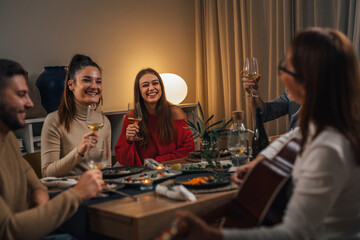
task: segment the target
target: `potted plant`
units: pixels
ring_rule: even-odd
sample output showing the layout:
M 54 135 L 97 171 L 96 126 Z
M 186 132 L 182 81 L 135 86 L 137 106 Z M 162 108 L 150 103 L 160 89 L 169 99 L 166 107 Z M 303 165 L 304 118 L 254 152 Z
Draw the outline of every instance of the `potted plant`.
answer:
M 214 166 L 213 159 L 217 160 L 219 152 L 217 148 L 216 144 L 221 138 L 223 136 L 227 135 L 228 130 L 226 128 L 232 120 L 225 122 L 225 117 L 221 120 L 211 124 L 210 121 L 214 118 L 214 114 L 207 119 L 205 119 L 202 108 L 200 102 L 198 102 L 198 108 L 200 115 L 200 117 L 197 113 L 193 112 L 196 117 L 196 123 L 192 123 L 191 121 L 185 121 L 194 134 L 190 135 L 195 139 L 199 137 L 202 141 L 202 147 L 201 151 L 202 157 L 206 159 L 210 166 Z M 219 165 L 218 161 L 216 164 Z

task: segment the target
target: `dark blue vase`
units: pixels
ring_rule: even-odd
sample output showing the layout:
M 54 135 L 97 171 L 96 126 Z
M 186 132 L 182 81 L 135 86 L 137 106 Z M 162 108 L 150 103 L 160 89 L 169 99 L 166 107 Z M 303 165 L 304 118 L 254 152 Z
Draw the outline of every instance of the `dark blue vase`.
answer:
M 41 73 L 36 82 L 36 85 L 40 92 L 41 102 L 47 113 L 53 112 L 58 109 L 63 92 L 64 88 L 64 84 L 66 75 L 66 71 L 64 66 L 45 66 L 45 71 Z

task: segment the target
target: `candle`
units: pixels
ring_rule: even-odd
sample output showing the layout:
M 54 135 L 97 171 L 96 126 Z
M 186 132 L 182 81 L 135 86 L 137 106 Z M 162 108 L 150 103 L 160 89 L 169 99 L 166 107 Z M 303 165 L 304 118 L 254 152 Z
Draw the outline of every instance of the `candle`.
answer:
M 155 169 L 160 170 L 166 168 L 163 166 L 156 166 Z
M 143 190 L 151 190 L 153 187 L 153 181 L 150 179 L 147 178 L 141 181 L 140 189 Z

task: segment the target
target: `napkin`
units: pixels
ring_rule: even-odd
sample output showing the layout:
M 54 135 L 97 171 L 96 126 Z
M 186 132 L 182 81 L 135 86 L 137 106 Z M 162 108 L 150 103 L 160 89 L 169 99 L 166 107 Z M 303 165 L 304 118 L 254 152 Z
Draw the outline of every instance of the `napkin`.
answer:
M 56 187 L 63 188 L 71 186 L 76 184 L 77 182 L 77 180 L 73 179 L 64 178 L 48 177 L 44 177 L 46 178 L 41 178 L 40 180 L 45 186 L 50 187 Z
M 185 200 L 196 201 L 196 199 L 195 195 L 182 185 L 172 186 L 171 184 L 170 190 L 168 186 L 164 186 L 160 184 L 158 184 L 155 189 L 155 191 L 157 194 L 165 196 L 172 199 L 181 200 Z
M 155 160 L 150 158 L 146 158 L 144 161 L 144 166 L 151 169 L 155 169 L 158 166 L 164 166 L 164 165 L 160 163 Z

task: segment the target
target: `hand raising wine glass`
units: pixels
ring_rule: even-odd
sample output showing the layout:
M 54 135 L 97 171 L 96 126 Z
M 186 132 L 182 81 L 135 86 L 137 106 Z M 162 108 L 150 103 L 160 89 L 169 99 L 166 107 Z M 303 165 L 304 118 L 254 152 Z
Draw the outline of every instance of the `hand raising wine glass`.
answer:
M 132 103 L 128 103 L 128 118 L 130 122 L 134 124 L 138 124 L 142 119 L 142 114 L 141 107 L 139 102 L 130 102 Z
M 243 73 L 245 78 L 249 79 L 250 81 L 254 82 L 256 78 L 257 78 L 259 74 L 257 58 L 253 57 L 249 58 L 248 56 L 245 61 L 244 69 Z M 250 89 L 250 95 L 249 93 L 248 97 L 260 97 L 256 94 L 254 94 L 254 90 L 251 86 Z
M 130 123 L 130 124 L 134 124 L 139 125 L 139 123 L 142 119 L 142 112 L 141 107 L 139 102 L 132 102 L 128 103 L 128 119 Z M 142 139 L 138 132 L 135 137 L 134 141 L 140 140 Z
M 104 123 L 104 115 L 101 104 L 100 106 L 95 103 L 93 103 L 89 105 L 87 111 L 87 117 L 86 124 L 87 122 L 87 127 L 93 131 L 97 131 L 101 129 L 103 127 Z
M 98 140 L 97 134 L 95 139 L 91 136 L 89 137 L 87 146 L 85 154 L 86 159 L 91 169 L 101 169 L 107 167 L 107 160 L 109 156 L 107 156 L 107 141 L 103 139 Z M 87 112 L 86 124 L 89 129 L 95 132 L 99 130 L 103 127 L 104 123 L 104 115 L 101 104 L 100 106 L 95 103 L 91 103 L 93 104 L 88 105 Z

